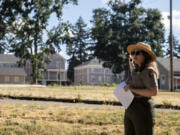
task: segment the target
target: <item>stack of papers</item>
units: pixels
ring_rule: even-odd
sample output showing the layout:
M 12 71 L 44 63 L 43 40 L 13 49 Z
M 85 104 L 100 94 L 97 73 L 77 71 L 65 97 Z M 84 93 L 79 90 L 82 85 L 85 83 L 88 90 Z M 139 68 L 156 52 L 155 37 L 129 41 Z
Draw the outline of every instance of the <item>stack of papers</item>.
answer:
M 124 86 L 126 86 L 126 84 L 127 83 L 123 82 L 121 83 L 115 88 L 114 93 L 114 94 L 118 99 L 125 109 L 127 109 L 133 100 L 134 96 L 131 91 L 126 91 L 124 90 Z

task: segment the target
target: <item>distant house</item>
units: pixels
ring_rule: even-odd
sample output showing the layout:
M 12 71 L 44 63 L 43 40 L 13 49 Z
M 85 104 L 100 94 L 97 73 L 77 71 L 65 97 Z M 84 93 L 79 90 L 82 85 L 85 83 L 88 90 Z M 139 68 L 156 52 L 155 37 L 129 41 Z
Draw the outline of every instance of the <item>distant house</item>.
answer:
M 43 76 L 43 77 L 41 80 L 39 77 L 38 81 L 39 83 L 46 84 L 56 83 L 59 84 L 65 84 L 67 81 L 67 70 L 65 68 L 66 59 L 62 56 L 61 55 L 56 53 L 57 54 L 54 54 L 50 55 L 50 61 L 52 61 L 48 64 L 46 64 L 47 72 L 44 72 L 41 68 L 41 72 Z
M 74 84 L 77 85 L 98 85 L 104 83 L 110 83 L 110 84 L 114 83 L 118 83 L 125 78 L 123 74 L 114 75 L 116 74 L 112 73 L 111 69 L 102 67 L 103 61 L 100 61 L 96 58 L 95 58 L 93 59 L 75 67 L 74 70 Z
M 17 58 L 13 55 L 4 54 L 0 54 L 0 83 L 3 84 L 23 84 L 25 83 L 25 79 L 26 75 L 24 68 L 19 68 L 17 64 L 18 58 Z
M 32 78 L 31 76 L 32 70 L 31 63 L 27 62 L 26 66 L 23 68 L 19 68 L 17 64 L 17 61 L 19 61 L 19 59 L 13 55 L 5 54 L 0 54 L 0 83 L 5 83 L 10 84 L 8 83 L 18 84 L 22 84 L 26 82 L 32 82 Z M 63 84 L 67 82 L 67 72 L 65 69 L 65 65 L 66 59 L 59 54 L 53 54 L 51 55 L 50 56 L 50 61 L 52 61 L 48 64 L 45 64 L 46 68 L 47 68 L 47 72 L 45 72 L 41 69 L 40 69 L 43 78 L 38 78 L 38 82 L 43 84 L 47 84 L 54 83 Z
M 157 63 L 160 75 L 159 78 L 159 88 L 162 89 L 169 90 L 170 88 L 170 78 L 169 80 L 170 72 L 170 59 L 168 58 L 162 58 L 158 57 L 157 59 Z M 180 90 L 180 59 L 174 58 L 173 61 L 174 77 L 174 89 L 179 90 Z

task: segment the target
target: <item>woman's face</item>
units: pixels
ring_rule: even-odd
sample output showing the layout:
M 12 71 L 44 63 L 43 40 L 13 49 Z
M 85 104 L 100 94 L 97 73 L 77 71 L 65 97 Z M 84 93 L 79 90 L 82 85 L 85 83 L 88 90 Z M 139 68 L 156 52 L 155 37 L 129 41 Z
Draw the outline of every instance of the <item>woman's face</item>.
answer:
M 140 66 L 141 66 L 144 61 L 144 56 L 141 50 L 135 49 L 137 50 L 132 51 L 131 54 L 135 63 Z

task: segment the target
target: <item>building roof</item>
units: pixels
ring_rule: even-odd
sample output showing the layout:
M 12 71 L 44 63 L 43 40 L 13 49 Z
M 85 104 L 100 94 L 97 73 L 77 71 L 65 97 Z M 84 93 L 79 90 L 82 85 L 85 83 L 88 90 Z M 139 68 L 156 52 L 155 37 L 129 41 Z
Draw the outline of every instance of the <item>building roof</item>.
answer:
M 0 68 L 0 75 L 18 75 L 25 76 L 26 74 L 24 69 L 22 68 Z
M 18 58 L 12 54 L 0 54 L 0 63 L 7 63 L 5 62 L 10 63 L 15 63 L 20 59 Z M 52 59 L 62 58 L 62 59 L 66 61 L 66 60 L 61 54 L 55 53 L 56 54 L 51 54 L 50 57 Z
M 15 55 L 7 54 L 0 54 L 0 63 L 15 63 L 20 59 L 14 56 Z
M 163 67 L 169 71 L 170 71 L 170 58 L 166 58 L 159 57 L 157 58 L 157 62 L 159 62 Z M 173 67 L 174 71 L 179 72 L 180 72 L 180 59 L 174 58 L 173 61 Z
M 95 58 L 93 59 L 92 59 L 81 64 L 75 67 L 75 68 L 87 65 L 102 65 L 103 63 L 103 61 L 98 60 L 100 59 Z
M 50 57 L 52 59 L 62 58 L 65 62 L 66 60 L 61 54 L 55 53 L 56 54 L 51 54 Z

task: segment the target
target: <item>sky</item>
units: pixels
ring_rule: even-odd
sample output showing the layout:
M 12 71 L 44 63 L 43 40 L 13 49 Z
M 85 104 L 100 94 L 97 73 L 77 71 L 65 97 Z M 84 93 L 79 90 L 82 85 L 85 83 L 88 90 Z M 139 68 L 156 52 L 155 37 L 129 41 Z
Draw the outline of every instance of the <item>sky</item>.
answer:
M 92 21 L 93 10 L 97 8 L 107 7 L 107 5 L 106 3 L 110 0 L 78 0 L 78 5 L 74 5 L 70 4 L 65 6 L 63 10 L 63 19 L 64 21 L 68 21 L 73 24 L 75 24 L 80 16 L 82 17 L 86 24 L 88 24 L 89 29 L 92 25 L 90 22 L 91 19 Z M 169 1 L 171 0 L 142 0 L 142 2 L 141 6 L 145 8 L 156 8 L 161 12 L 164 19 L 161 21 L 164 23 L 166 32 L 166 37 L 169 32 L 169 25 L 170 27 L 169 21 L 167 17 L 169 14 Z M 180 0 L 172 0 L 173 2 L 173 33 L 176 38 L 180 41 Z M 65 46 L 62 46 L 62 50 L 60 53 L 63 57 L 67 59 L 69 58 L 66 53 Z M 52 16 L 50 20 L 50 21 L 52 25 L 57 24 L 57 23 L 55 20 L 55 16 Z M 125 2 L 129 2 L 131 0 L 124 0 Z M 66 64 L 66 69 L 67 67 L 67 62 Z

